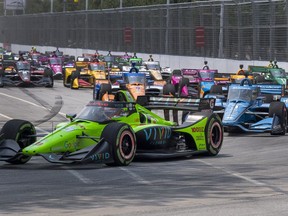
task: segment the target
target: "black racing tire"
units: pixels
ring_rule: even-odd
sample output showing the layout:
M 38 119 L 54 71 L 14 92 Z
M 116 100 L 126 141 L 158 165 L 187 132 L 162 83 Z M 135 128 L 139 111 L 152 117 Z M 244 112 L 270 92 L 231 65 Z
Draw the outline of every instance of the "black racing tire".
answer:
M 175 86 L 172 84 L 170 83 L 168 83 L 164 85 L 163 88 L 163 95 L 166 96 L 175 96 L 176 92 Z M 166 121 L 170 121 L 170 111 L 165 109 L 164 110 L 164 118 Z
M 261 83 L 264 83 L 265 81 L 265 77 L 261 75 L 258 75 L 254 78 L 255 84 Z
M 250 79 L 246 78 L 245 78 L 241 80 L 240 85 L 240 86 L 244 86 L 245 84 L 249 86 L 252 86 L 252 81 Z
M 112 166 L 126 166 L 130 164 L 133 160 L 135 156 L 136 152 L 137 143 L 136 142 L 136 137 L 133 131 L 129 125 L 124 123 L 122 123 L 115 122 L 107 125 L 104 129 L 101 135 L 101 139 L 102 138 L 112 145 L 112 154 L 114 161 L 113 163 L 108 163 L 105 165 Z
M 66 72 L 64 68 L 63 75 L 63 86 L 68 88 L 69 86 L 70 88 L 70 84 L 69 79 L 71 78 L 69 75 L 69 78 L 68 76 L 66 80 Z
M 271 130 L 271 135 L 284 135 L 286 134 L 287 126 L 287 110 L 286 106 L 284 102 L 274 101 L 276 102 L 271 102 L 269 108 L 269 117 L 273 117 L 274 115 L 278 116 L 281 122 L 280 121 L 282 132 L 278 133 L 272 132 Z
M 0 69 L 0 88 L 4 87 L 3 79 L 5 75 L 4 70 L 2 69 Z
M 222 86 L 220 85 L 212 85 L 209 92 L 212 94 L 217 94 L 222 95 L 223 93 Z
M 1 134 L 3 134 L 3 138 L 6 139 L 11 139 L 16 141 L 19 145 L 21 149 L 22 149 L 30 145 L 35 142 L 36 142 L 36 131 L 34 125 L 28 121 L 16 119 L 15 119 L 7 121 L 1 130 Z M 13 164 L 23 164 L 29 161 L 31 157 L 32 156 L 20 155 L 7 160 L 6 162 Z
M 171 74 L 173 76 L 181 76 L 182 74 L 181 70 L 175 69 L 177 70 L 173 70 Z
M 79 87 L 76 88 L 74 87 L 73 86 L 74 81 L 78 78 L 79 80 L 80 75 L 80 71 L 78 70 L 74 70 L 76 71 L 72 71 L 71 76 L 70 88 L 73 89 L 79 89 Z
M 186 86 L 190 85 L 189 84 L 189 79 L 185 77 L 184 77 L 180 79 L 179 84 L 178 91 L 178 95 L 181 96 L 181 92 L 183 87 Z
M 165 84 L 163 87 L 163 95 L 167 95 L 165 96 L 170 95 L 171 95 L 175 96 L 176 90 L 175 91 L 175 86 L 173 84 L 167 83 L 169 84 Z
M 47 68 L 45 68 L 44 71 L 44 77 L 50 78 L 50 82 L 47 86 L 46 84 L 46 87 L 51 88 L 54 86 L 54 82 L 53 71 L 51 69 Z
M 112 88 L 110 84 L 104 83 L 102 84 L 101 84 L 99 92 L 99 98 L 97 99 L 102 100 L 102 98 L 107 91 L 109 95 L 110 94 L 112 90 Z
M 274 101 L 274 96 L 271 94 L 267 94 L 266 96 L 265 94 L 264 103 L 270 103 Z
M 223 125 L 222 125 L 220 117 L 216 114 L 212 114 L 209 118 L 205 128 L 206 141 L 206 145 L 207 153 L 209 156 L 216 156 L 219 152 L 222 146 L 223 141 L 224 133 Z

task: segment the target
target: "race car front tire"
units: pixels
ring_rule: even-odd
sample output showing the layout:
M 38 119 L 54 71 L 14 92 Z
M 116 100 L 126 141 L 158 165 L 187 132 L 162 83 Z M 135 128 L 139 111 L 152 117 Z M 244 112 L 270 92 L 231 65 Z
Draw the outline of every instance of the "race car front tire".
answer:
M 70 82 L 71 76 L 66 77 L 66 72 L 64 69 L 63 76 L 63 86 L 69 88 L 70 86 Z
M 216 156 L 219 152 L 222 146 L 223 140 L 223 131 L 224 133 L 223 125 L 222 125 L 220 117 L 216 114 L 212 114 L 209 118 L 206 125 L 205 129 L 206 139 L 206 146 L 207 152 L 209 156 Z
M 45 68 L 44 73 L 44 77 L 50 78 L 50 83 L 45 87 L 52 88 L 54 86 L 54 82 L 53 71 L 51 69 Z
M 134 133 L 130 126 L 128 124 L 115 122 L 107 125 L 104 129 L 101 135 L 101 139 L 102 138 L 112 145 L 112 154 L 114 161 L 113 163 L 108 163 L 105 165 L 112 166 L 126 166 L 130 164 L 133 160 L 135 156 L 137 143 L 136 145 L 136 138 Z
M 210 94 L 214 94 L 221 95 L 223 94 L 222 86 L 220 85 L 212 85 L 210 89 Z
M 71 75 L 71 79 L 70 86 L 71 89 L 79 89 L 78 81 L 80 76 L 80 72 L 77 70 L 75 71 L 73 71 Z M 75 87 L 76 86 L 78 87 Z
M 1 134 L 3 134 L 3 138 L 6 139 L 11 139 L 16 141 L 19 145 L 21 149 L 22 149 L 30 145 L 35 142 L 36 142 L 36 131 L 34 125 L 28 121 L 16 119 L 13 119 L 6 122 L 1 131 Z M 31 157 L 32 156 L 21 155 L 21 154 L 16 157 L 7 160 L 6 162 L 13 164 L 23 164 L 29 161 Z

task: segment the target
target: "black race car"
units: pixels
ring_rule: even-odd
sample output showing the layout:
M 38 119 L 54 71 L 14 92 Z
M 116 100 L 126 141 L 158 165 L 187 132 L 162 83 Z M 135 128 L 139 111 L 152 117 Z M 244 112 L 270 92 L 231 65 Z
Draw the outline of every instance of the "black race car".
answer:
M 5 64 L 4 63 L 2 69 L 0 69 L 0 87 L 9 86 L 36 86 L 53 87 L 54 82 L 53 77 L 53 73 L 51 69 L 47 68 L 42 68 L 32 67 L 30 63 L 27 61 L 9 61 L 9 65 Z

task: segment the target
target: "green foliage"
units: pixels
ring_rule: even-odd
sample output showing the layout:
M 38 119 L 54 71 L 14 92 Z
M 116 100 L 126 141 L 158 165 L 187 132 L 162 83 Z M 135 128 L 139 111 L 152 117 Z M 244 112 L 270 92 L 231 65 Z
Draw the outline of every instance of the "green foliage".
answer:
M 26 14 L 43 13 L 51 11 L 50 10 L 50 0 L 26 0 L 26 4 L 25 11 Z

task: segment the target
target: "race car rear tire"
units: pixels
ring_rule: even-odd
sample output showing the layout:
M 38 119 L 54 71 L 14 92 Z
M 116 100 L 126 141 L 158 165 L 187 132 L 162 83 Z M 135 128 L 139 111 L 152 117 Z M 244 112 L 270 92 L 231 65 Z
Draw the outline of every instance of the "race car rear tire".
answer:
M 1 134 L 3 134 L 3 138 L 6 139 L 11 139 L 16 141 L 19 145 L 21 149 L 22 149 L 30 145 L 35 142 L 36 142 L 36 131 L 34 125 L 28 121 L 16 119 L 15 119 L 7 121 L 1 130 Z M 8 159 L 6 162 L 13 164 L 23 164 L 29 161 L 31 157 L 32 156 L 20 155 L 19 156 Z
M 189 79 L 184 77 L 180 79 L 179 84 L 178 91 L 178 95 L 180 98 L 182 90 L 182 89 L 185 85 L 186 86 L 188 87 L 189 83 Z
M 165 84 L 163 87 L 163 95 L 164 95 L 168 96 L 167 95 L 171 96 L 171 95 L 175 96 L 176 90 L 175 91 L 175 86 L 172 84 Z
M 286 103 L 277 101 L 275 102 L 271 102 L 269 108 L 269 117 L 273 117 L 275 115 L 279 117 L 281 129 L 281 132 L 277 133 L 278 132 L 271 131 L 271 135 L 284 135 L 286 134 L 287 126 L 287 109 L 285 104 Z M 275 121 L 273 121 L 272 126 L 274 122 Z
M 217 94 L 222 95 L 223 93 L 222 86 L 220 85 L 212 85 L 210 89 L 210 93 L 213 94 Z
M 5 75 L 4 70 L 2 69 L 0 69 L 0 88 L 4 87 L 3 79 Z
M 109 95 L 110 94 L 112 90 L 111 85 L 106 83 L 102 83 L 104 84 L 101 84 L 99 92 L 99 98 L 97 99 L 102 100 L 102 98 L 107 91 Z
M 176 92 L 175 86 L 172 84 L 168 83 L 164 85 L 163 88 L 163 95 L 166 96 L 175 96 Z M 169 121 L 170 120 L 170 116 L 169 112 L 170 114 L 169 110 L 165 109 L 164 110 L 164 116 L 165 120 Z M 175 112 L 176 111 L 173 111 L 173 116 Z
M 222 146 L 223 140 L 223 131 L 224 133 L 223 125 L 222 125 L 220 117 L 216 114 L 212 114 L 209 118 L 206 125 L 205 130 L 206 140 L 206 144 L 207 152 L 209 156 L 216 156 L 219 152 Z
M 50 83 L 45 87 L 52 88 L 54 86 L 54 82 L 53 71 L 51 69 L 45 68 L 44 71 L 44 77 L 50 78 Z
M 274 98 L 275 97 L 271 94 L 267 94 L 266 96 L 265 94 L 264 103 L 269 103 L 273 102 Z
M 181 70 L 175 69 L 177 70 L 173 70 L 171 74 L 173 75 L 171 76 L 181 76 L 182 74 Z
M 73 71 L 71 75 L 71 79 L 70 86 L 71 89 L 79 89 L 79 87 L 77 84 L 78 87 L 73 87 L 74 83 L 74 82 L 78 82 L 79 84 L 78 80 L 80 76 L 80 71 L 78 70 L 74 71 Z
M 136 142 L 136 137 L 133 131 L 129 125 L 128 124 L 115 122 L 116 123 L 111 123 L 106 126 L 103 131 L 100 138 L 104 138 L 111 146 L 112 144 L 112 154 L 114 161 L 113 163 L 108 163 L 105 165 L 112 166 L 126 166 L 130 164 L 133 160 L 135 156 L 137 143 Z
M 264 83 L 265 81 L 265 77 L 261 75 L 258 75 L 254 78 L 255 84 L 261 83 Z

